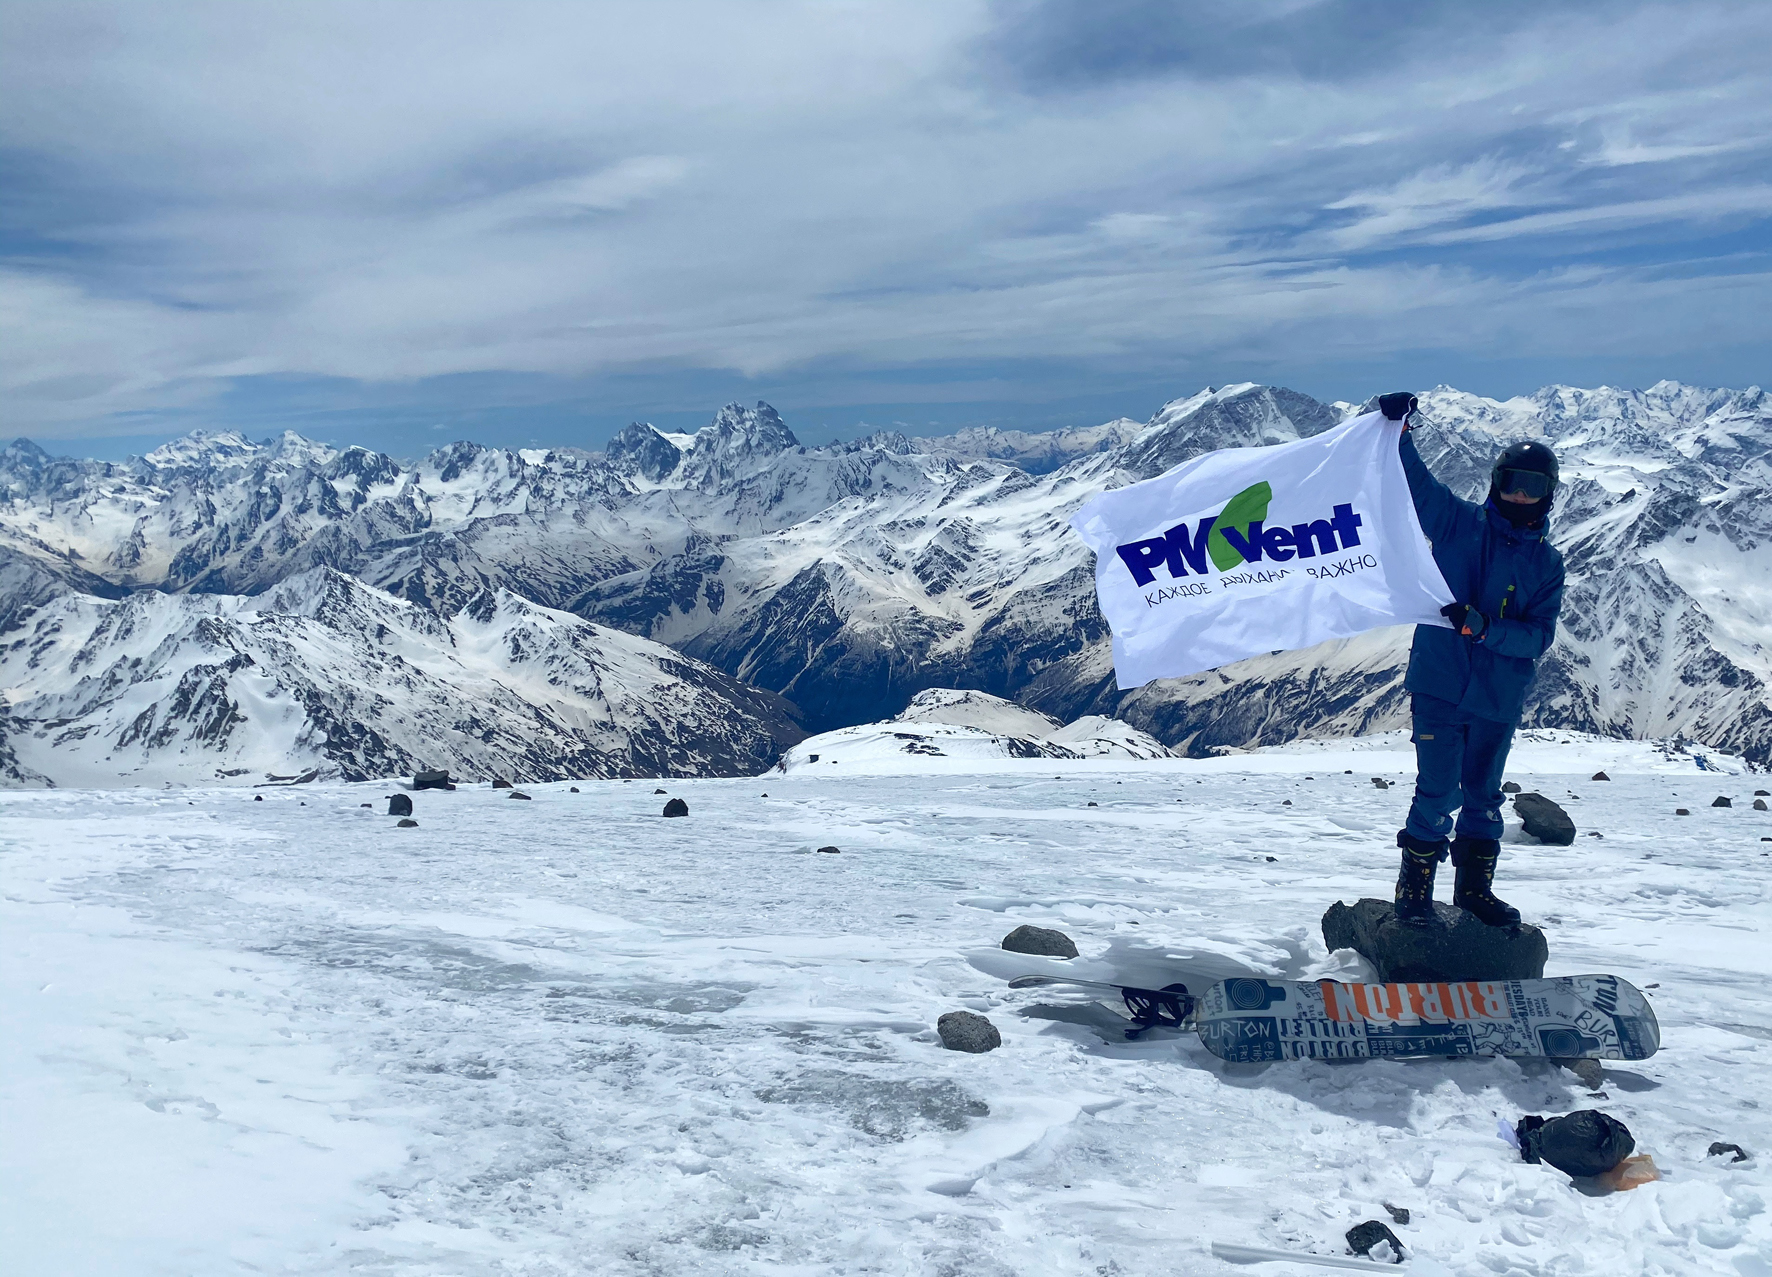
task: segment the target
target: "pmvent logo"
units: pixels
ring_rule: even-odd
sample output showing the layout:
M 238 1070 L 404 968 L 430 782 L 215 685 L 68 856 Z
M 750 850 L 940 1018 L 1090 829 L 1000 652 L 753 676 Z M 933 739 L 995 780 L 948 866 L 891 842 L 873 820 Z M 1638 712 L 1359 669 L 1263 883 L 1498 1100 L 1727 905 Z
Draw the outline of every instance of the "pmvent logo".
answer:
M 1285 526 L 1265 526 L 1273 491 L 1264 480 L 1236 494 L 1217 515 L 1200 520 L 1190 535 L 1186 523 L 1171 528 L 1162 536 L 1116 546 L 1116 551 L 1140 588 L 1152 583 L 1158 565 L 1165 568 L 1177 580 L 1189 574 L 1207 575 L 1207 558 L 1219 573 L 1265 559 L 1276 562 L 1311 558 L 1359 546 L 1362 517 L 1347 503 L 1334 505 L 1329 518 Z

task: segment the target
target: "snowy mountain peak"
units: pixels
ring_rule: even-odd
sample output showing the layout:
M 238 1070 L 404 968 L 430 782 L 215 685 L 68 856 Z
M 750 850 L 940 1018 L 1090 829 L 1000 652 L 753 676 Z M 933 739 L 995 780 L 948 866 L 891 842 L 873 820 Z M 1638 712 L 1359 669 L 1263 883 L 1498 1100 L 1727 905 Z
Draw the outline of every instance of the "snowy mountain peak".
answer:
M 1120 455 L 1123 467 L 1142 477 L 1152 477 L 1198 454 L 1224 447 L 1264 446 L 1309 437 L 1338 424 L 1342 416 L 1335 408 L 1289 389 L 1244 383 L 1216 389 L 1209 387 L 1197 394 L 1165 404 Z
M 640 475 L 653 482 L 659 482 L 675 470 L 682 458 L 682 451 L 649 423 L 632 422 L 611 440 L 605 452 L 610 462 L 626 472 Z

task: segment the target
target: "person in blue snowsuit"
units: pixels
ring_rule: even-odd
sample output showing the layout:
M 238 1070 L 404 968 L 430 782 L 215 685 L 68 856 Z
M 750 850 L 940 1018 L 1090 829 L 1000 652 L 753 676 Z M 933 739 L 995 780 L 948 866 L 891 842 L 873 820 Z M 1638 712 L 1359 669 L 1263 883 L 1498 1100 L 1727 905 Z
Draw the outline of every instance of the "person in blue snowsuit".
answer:
M 1563 557 L 1547 540 L 1550 505 L 1560 478 L 1555 454 L 1541 442 L 1525 441 L 1509 445 L 1494 462 L 1489 493 L 1481 506 L 1457 497 L 1430 472 L 1415 448 L 1409 428 L 1416 397 L 1402 392 L 1379 397 L 1386 418 L 1405 421 L 1399 451 L 1419 520 L 1446 583 L 1458 601 L 1443 610 L 1452 627 L 1416 626 L 1404 687 L 1411 695 L 1412 731 L 1419 771 L 1406 825 L 1396 836 L 1403 858 L 1394 896 L 1397 918 L 1414 926 L 1432 923 L 1436 864 L 1450 856 L 1456 869 L 1454 903 L 1490 926 L 1516 927 L 1521 915 L 1492 892 L 1504 824 L 1501 816 L 1503 767 L 1540 657 L 1552 643 L 1564 592 Z

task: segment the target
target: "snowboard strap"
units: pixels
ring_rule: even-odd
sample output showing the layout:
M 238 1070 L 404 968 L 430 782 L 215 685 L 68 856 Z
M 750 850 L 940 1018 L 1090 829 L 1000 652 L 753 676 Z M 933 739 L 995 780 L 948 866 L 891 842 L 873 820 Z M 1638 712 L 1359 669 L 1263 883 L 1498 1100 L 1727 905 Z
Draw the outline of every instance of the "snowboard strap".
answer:
M 1128 987 L 1120 990 L 1134 1027 L 1126 1031 L 1128 1037 L 1133 1037 L 1152 1027 L 1185 1028 L 1197 1004 L 1184 984 L 1171 984 L 1158 991 Z

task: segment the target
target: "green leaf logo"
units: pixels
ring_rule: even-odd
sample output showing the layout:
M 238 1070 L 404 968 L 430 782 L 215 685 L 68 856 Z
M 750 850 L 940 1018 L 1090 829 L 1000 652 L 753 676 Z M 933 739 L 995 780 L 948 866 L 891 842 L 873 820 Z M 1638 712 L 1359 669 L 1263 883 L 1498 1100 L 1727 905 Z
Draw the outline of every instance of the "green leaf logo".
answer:
M 1250 523 L 1265 520 L 1272 497 L 1271 486 L 1264 480 L 1235 495 L 1216 518 L 1208 543 L 1210 556 L 1215 566 L 1221 571 L 1229 570 L 1244 561 L 1243 555 L 1230 545 L 1220 530 L 1225 527 L 1235 528 L 1241 537 L 1248 539 Z

